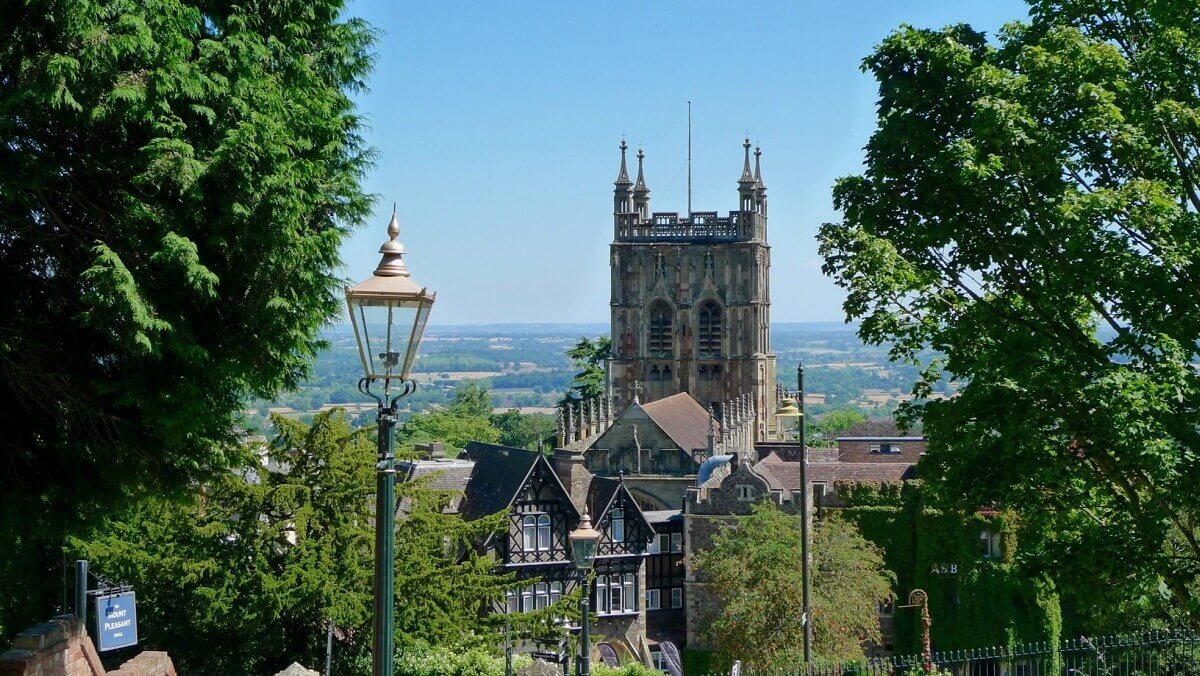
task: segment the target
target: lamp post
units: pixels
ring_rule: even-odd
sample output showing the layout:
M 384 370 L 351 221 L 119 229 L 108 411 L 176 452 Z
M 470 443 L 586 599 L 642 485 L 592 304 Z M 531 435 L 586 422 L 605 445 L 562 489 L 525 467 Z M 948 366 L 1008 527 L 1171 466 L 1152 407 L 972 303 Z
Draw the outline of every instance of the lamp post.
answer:
M 913 589 L 908 598 L 908 604 L 898 607 L 905 608 L 921 608 L 922 646 L 922 657 L 923 667 L 926 673 L 933 672 L 933 666 L 930 632 L 932 622 L 928 607 L 928 593 L 922 589 Z
M 590 649 L 589 618 L 590 612 L 588 574 L 593 568 L 596 549 L 601 533 L 593 528 L 589 515 L 585 512 L 578 527 L 569 534 L 573 560 L 580 574 L 582 589 L 582 597 L 580 602 L 581 614 L 581 635 L 579 663 L 576 672 L 577 676 L 590 676 Z
M 813 639 L 811 605 L 810 521 L 809 506 L 811 493 L 808 476 L 808 468 L 809 458 L 806 440 L 806 423 L 804 412 L 805 389 L 804 384 L 804 373 L 802 361 L 798 361 L 797 374 L 799 410 L 799 440 L 801 456 L 800 478 L 801 484 L 802 575 L 804 656 L 806 667 L 811 664 Z
M 416 383 L 410 379 L 410 372 L 436 294 L 412 282 L 404 259 L 405 249 L 398 239 L 399 227 L 394 210 L 387 229 L 389 238 L 380 248 L 382 258 L 371 278 L 345 290 L 348 309 L 365 375 L 358 383 L 359 392 L 376 399 L 378 430 L 376 474 L 374 603 L 374 618 L 372 644 L 373 675 L 391 676 L 393 672 L 394 618 L 394 493 L 395 465 L 393 431 L 397 421 L 397 402 L 416 389 Z M 372 391 L 381 385 L 382 393 Z

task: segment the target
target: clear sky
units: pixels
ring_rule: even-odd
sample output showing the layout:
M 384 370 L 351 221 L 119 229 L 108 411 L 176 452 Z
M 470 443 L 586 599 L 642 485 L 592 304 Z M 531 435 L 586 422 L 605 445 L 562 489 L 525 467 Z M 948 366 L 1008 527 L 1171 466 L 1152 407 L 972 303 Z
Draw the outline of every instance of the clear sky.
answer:
M 815 238 L 820 223 L 836 219 L 829 190 L 837 177 L 861 171 L 862 148 L 874 127 L 875 82 L 858 68 L 873 46 L 901 23 L 930 28 L 963 21 L 990 33 L 1007 21 L 1028 17 L 1025 4 L 1011 0 L 871 0 L 760 2 L 645 1 L 637 2 L 405 2 L 357 0 L 348 9 L 382 31 L 370 91 L 357 97 L 379 158 L 364 187 L 380 197 L 372 220 L 344 244 L 345 275 L 359 281 L 373 270 L 394 201 L 413 279 L 439 292 L 431 319 L 435 324 L 607 322 L 609 297 L 608 246 L 612 237 L 612 192 L 622 135 L 645 152 L 652 211 L 686 211 L 687 100 L 693 101 L 693 209 L 727 211 L 736 207 L 743 135 L 762 146 L 763 179 L 769 189 L 773 322 L 842 320 L 842 292 L 820 273 Z

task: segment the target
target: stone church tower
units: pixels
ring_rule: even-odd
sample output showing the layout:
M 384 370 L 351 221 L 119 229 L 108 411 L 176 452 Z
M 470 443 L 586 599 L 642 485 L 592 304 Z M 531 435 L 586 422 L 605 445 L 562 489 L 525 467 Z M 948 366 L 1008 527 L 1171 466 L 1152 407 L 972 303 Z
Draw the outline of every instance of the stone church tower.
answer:
M 767 242 L 767 196 L 760 169 L 760 152 L 756 147 L 752 172 L 749 140 L 744 141 L 744 166 L 738 182 L 739 209 L 720 217 L 717 212 L 650 213 L 650 193 L 643 175 L 644 153 L 639 149 L 636 182 L 630 180 L 626 164 L 626 143 L 621 142 L 621 161 L 614 192 L 614 239 L 611 245 L 611 333 L 613 344 L 610 380 L 617 411 L 622 411 L 637 397 L 643 404 L 685 391 L 723 418 L 722 404 L 749 393 L 757 416 L 757 439 L 766 439 L 768 418 L 775 408 L 776 379 L 775 358 L 770 346 L 770 248 Z

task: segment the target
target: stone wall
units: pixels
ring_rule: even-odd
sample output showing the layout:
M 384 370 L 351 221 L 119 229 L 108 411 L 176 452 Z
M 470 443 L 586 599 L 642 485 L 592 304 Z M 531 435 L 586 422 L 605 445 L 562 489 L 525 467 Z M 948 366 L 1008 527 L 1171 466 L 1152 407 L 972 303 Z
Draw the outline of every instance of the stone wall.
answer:
M 0 676 L 175 676 L 176 672 L 169 656 L 165 652 L 147 651 L 128 661 L 115 671 L 106 671 L 91 639 L 79 619 L 72 615 L 61 615 L 48 622 L 41 623 L 18 634 L 14 640 L 10 649 L 0 654 Z

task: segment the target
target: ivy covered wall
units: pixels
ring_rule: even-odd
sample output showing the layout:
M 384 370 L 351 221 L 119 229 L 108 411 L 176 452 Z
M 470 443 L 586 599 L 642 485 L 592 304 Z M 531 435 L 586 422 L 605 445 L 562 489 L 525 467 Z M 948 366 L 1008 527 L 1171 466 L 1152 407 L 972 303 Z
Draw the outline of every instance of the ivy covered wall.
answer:
M 933 650 L 938 651 L 987 647 L 1032 641 L 1058 643 L 1063 628 L 1058 596 L 1049 581 L 1020 578 L 1011 560 L 1018 544 L 1003 515 L 975 514 L 963 515 L 930 508 L 924 504 L 919 482 L 878 486 L 850 484 L 836 486 L 840 503 L 848 505 L 839 511 L 858 526 L 863 535 L 883 549 L 888 567 L 896 574 L 895 654 L 920 652 L 919 609 L 898 607 L 906 603 L 911 590 L 918 588 L 928 591 Z M 986 531 L 998 535 L 998 556 L 984 557 L 980 535 Z

